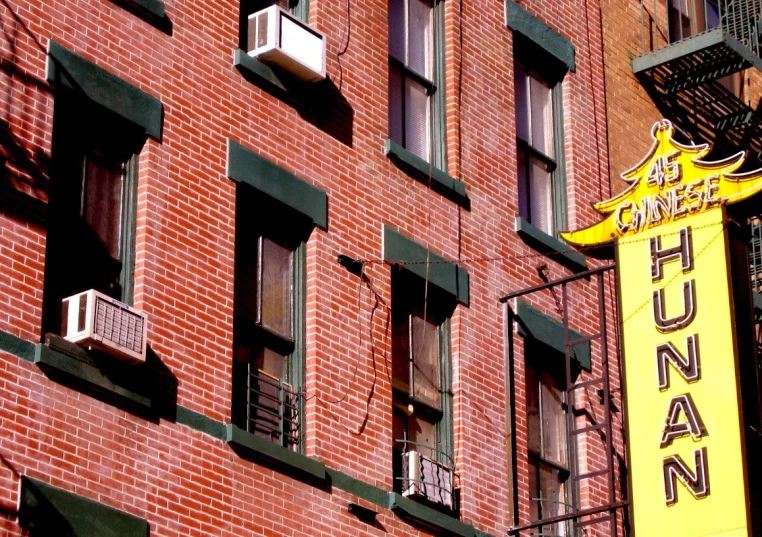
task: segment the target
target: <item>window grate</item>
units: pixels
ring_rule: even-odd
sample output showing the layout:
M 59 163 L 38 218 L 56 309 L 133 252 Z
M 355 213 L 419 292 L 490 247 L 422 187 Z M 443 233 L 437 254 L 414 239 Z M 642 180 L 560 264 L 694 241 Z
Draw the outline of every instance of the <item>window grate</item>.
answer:
M 298 396 L 291 385 L 250 365 L 248 380 L 247 401 L 247 431 L 253 434 L 267 438 L 283 446 L 295 449 L 299 443 L 299 429 Z

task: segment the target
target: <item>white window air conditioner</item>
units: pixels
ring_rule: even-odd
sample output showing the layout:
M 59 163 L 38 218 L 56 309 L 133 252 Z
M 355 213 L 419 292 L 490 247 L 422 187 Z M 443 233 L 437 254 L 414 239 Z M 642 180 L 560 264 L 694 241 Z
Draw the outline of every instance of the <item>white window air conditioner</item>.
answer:
M 452 491 L 453 487 L 453 478 L 452 471 L 447 467 L 422 455 L 416 451 L 403 452 L 403 490 L 402 495 L 406 497 L 422 497 L 434 503 L 442 505 L 452 509 L 453 505 Z
M 134 362 L 144 362 L 146 357 L 147 318 L 146 314 L 92 289 L 64 299 L 62 303 L 61 328 L 61 336 L 68 341 L 100 350 L 116 358 Z
M 319 81 L 325 79 L 325 39 L 323 34 L 313 29 L 276 5 L 274 5 L 248 16 L 247 45 L 247 54 L 266 63 L 278 65 L 300 79 L 311 82 Z

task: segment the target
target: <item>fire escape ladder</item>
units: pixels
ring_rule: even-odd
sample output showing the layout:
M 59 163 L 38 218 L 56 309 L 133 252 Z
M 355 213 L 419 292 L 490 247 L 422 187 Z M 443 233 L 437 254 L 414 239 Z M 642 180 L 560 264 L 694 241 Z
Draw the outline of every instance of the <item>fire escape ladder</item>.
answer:
M 603 419 L 597 423 L 579 427 L 575 410 L 567 412 L 567 429 L 571 438 L 577 438 L 588 433 L 599 431 L 604 436 L 605 448 L 605 466 L 588 472 L 580 473 L 576 464 L 570 463 L 572 507 L 579 512 L 580 500 L 579 495 L 581 483 L 606 475 L 609 506 L 616 504 L 616 477 L 614 473 L 614 452 L 610 394 L 608 340 L 605 304 L 604 274 L 601 272 L 596 275 L 595 281 L 598 293 L 598 331 L 583 338 L 572 338 L 572 332 L 570 328 L 568 287 L 568 283 L 561 284 L 565 348 L 566 388 L 566 402 L 574 409 L 579 398 L 577 394 L 593 386 L 598 386 L 603 409 Z M 600 345 L 600 369 L 591 363 L 592 378 L 577 383 L 573 378 L 574 365 L 574 347 L 584 342 L 592 342 L 597 340 Z M 602 516 L 582 518 L 578 516 L 572 519 L 574 530 L 572 534 L 576 535 L 579 528 L 608 521 L 612 537 L 617 537 L 616 511 L 612 509 Z M 569 441 L 569 461 L 577 461 L 576 450 L 578 442 Z
M 520 535 L 561 522 L 566 522 L 570 525 L 571 535 L 583 535 L 585 527 L 608 524 L 611 537 L 620 537 L 618 523 L 623 521 L 623 514 L 617 517 L 617 511 L 627 507 L 628 501 L 616 493 L 617 477 L 615 470 L 615 449 L 613 437 L 611 391 L 609 374 L 610 366 L 608 343 L 609 337 L 606 320 L 605 273 L 615 266 L 608 265 L 503 297 L 502 302 L 539 291 L 560 287 L 565 355 L 565 386 L 566 400 L 569 410 L 566 414 L 566 424 L 569 437 L 567 458 L 570 462 L 568 511 L 564 514 L 508 528 L 507 535 Z M 568 285 L 583 278 L 589 278 L 597 288 L 598 324 L 594 332 L 581 337 L 570 326 L 570 311 Z M 580 472 L 578 468 L 580 437 L 591 433 L 602 443 L 605 453 L 603 466 Z M 591 388 L 598 388 L 594 391 L 601 400 L 602 417 L 596 420 L 588 413 L 588 424 L 578 424 L 577 403 L 585 399 L 579 395 Z M 587 379 L 575 381 L 579 366 L 576 360 L 575 350 L 581 345 L 593 342 L 597 344 L 595 353 L 590 347 L 591 369 Z M 580 491 L 586 483 L 605 476 L 606 498 L 599 503 L 586 498 L 583 504 Z M 606 534 L 605 527 L 599 526 L 596 535 Z M 594 442 L 584 442 L 589 445 Z

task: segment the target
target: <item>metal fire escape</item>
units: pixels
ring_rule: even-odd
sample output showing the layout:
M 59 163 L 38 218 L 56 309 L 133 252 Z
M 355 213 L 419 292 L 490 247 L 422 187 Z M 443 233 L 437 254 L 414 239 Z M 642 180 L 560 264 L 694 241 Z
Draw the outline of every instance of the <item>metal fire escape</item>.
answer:
M 744 71 L 750 68 L 762 71 L 762 0 L 641 0 L 642 54 L 632 60 L 633 71 L 663 115 L 691 136 L 694 141 L 713 144 L 712 159 L 720 159 L 742 150 L 748 151 L 747 169 L 762 167 L 762 102 L 751 103 L 742 85 Z M 757 355 L 762 357 L 762 218 L 756 201 L 739 211 L 739 217 L 753 215 L 748 220 L 750 239 L 748 250 L 754 303 L 754 317 L 757 340 Z
M 760 54 L 760 36 L 762 29 L 762 0 L 641 0 L 642 54 L 632 60 L 633 71 L 659 109 L 663 116 L 671 120 L 695 140 L 713 144 L 715 154 L 728 154 L 742 150 L 750 150 L 750 164 L 756 164 L 762 154 L 762 110 L 754 108 L 744 100 L 741 72 L 751 67 L 762 70 L 762 58 Z
M 618 454 L 614 439 L 613 412 L 616 408 L 612 400 L 610 372 L 615 371 L 619 374 L 617 361 L 610 359 L 609 350 L 610 329 L 606 320 L 615 318 L 616 306 L 606 294 L 607 284 L 611 292 L 614 282 L 613 277 L 615 265 L 609 265 L 513 293 L 500 299 L 506 308 L 506 333 L 512 333 L 513 320 L 522 321 L 516 317 L 508 303 L 514 299 L 536 293 L 551 292 L 556 299 L 560 288 L 560 309 L 562 317 L 565 355 L 565 400 L 572 410 L 566 413 L 570 470 L 567 502 L 564 514 L 533 521 L 522 521 L 508 529 L 507 535 L 565 537 L 587 535 L 618 537 L 628 534 L 626 486 L 622 486 L 622 467 L 617 468 L 618 457 L 624 457 L 624 451 Z M 569 287 L 579 284 L 589 285 L 595 289 L 598 306 L 595 333 L 581 334 L 569 327 L 574 291 L 569 292 Z M 603 463 L 580 473 L 577 463 L 586 456 L 577 451 L 580 446 L 598 443 L 603 452 Z M 595 349 L 591 348 L 593 363 L 591 371 L 579 377 L 575 376 L 574 349 L 587 344 L 595 344 Z M 580 421 L 581 403 L 589 396 L 589 389 L 600 399 L 601 416 L 588 415 Z M 604 483 L 603 496 L 597 502 L 590 498 L 581 498 L 581 490 L 596 481 Z M 526 491 L 517 490 L 518 501 L 530 502 L 536 499 L 526 497 Z M 556 528 L 549 533 L 547 528 Z

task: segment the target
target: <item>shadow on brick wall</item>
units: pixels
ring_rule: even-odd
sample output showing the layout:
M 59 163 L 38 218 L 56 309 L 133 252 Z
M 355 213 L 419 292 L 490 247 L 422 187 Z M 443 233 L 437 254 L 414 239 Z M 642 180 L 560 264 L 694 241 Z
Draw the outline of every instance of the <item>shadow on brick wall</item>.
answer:
M 0 121 L 0 213 L 19 221 L 27 223 L 36 228 L 42 229 L 46 226 L 47 208 L 46 198 L 48 193 L 50 158 L 41 151 L 31 151 L 25 148 L 18 138 L 11 132 L 7 122 Z
M 7 10 L 5 16 L 0 16 L 0 40 L 2 44 L 0 59 L 0 91 L 4 97 L 0 102 L 0 197 L 0 213 L 20 222 L 39 228 L 45 228 L 47 199 L 49 184 L 50 158 L 39 145 L 33 147 L 23 136 L 40 136 L 39 127 L 48 123 L 44 118 L 44 96 L 50 93 L 51 89 L 45 81 L 31 75 L 18 67 L 18 42 L 23 41 L 30 42 L 44 54 L 45 49 L 19 16 L 15 13 L 5 0 L 0 1 Z
M 157 423 L 162 419 L 175 422 L 177 411 L 177 378 L 152 349 L 148 347 L 145 363 L 134 364 L 115 359 L 93 349 L 86 349 L 52 334 L 47 334 L 45 344 L 38 346 L 35 361 L 49 379 L 144 419 Z
M 276 66 L 264 67 L 257 61 L 247 60 L 242 63 L 256 66 L 258 70 L 252 70 L 239 64 L 239 70 L 245 79 L 271 95 L 293 107 L 302 118 L 343 144 L 352 147 L 353 137 L 354 110 L 335 83 L 327 78 L 317 83 L 305 83 Z M 270 73 L 263 77 L 263 72 Z

